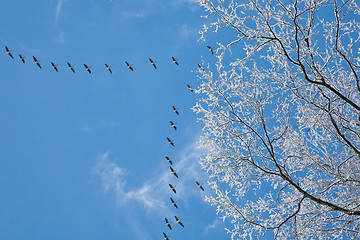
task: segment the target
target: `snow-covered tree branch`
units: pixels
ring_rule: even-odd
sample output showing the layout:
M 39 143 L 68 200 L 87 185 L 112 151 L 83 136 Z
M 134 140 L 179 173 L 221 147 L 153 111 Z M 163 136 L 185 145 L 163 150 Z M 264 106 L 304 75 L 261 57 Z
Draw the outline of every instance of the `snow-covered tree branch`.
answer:
M 204 132 L 201 143 L 207 150 L 207 155 L 199 162 L 212 176 L 212 186 L 216 194 L 208 199 L 217 209 L 221 217 L 232 219 L 232 238 L 258 238 L 271 236 L 276 239 L 345 238 L 353 239 L 360 238 L 360 33 L 360 7 L 355 0 L 217 0 L 198 0 L 199 4 L 205 8 L 207 23 L 201 33 L 204 40 L 209 32 L 220 34 L 224 31 L 224 42 L 218 42 L 216 65 L 204 67 L 197 72 L 202 85 L 196 90 L 202 97 L 193 108 L 204 124 Z

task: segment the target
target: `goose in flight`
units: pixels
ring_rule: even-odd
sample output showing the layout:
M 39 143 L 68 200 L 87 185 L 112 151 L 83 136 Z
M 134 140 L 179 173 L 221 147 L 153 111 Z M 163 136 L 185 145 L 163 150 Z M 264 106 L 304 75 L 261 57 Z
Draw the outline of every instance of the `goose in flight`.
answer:
M 175 132 L 177 129 L 177 128 L 175 124 L 171 121 L 170 120 L 171 127 L 174 128 Z
M 157 69 L 157 67 L 154 61 L 150 58 L 149 59 L 150 61 L 152 66 L 156 69 Z
M 83 64 L 85 68 L 85 71 L 89 72 L 89 74 L 91 74 L 91 70 L 90 67 L 89 67 L 85 64 Z
M 6 51 L 6 55 L 7 54 L 13 59 L 14 58 L 12 54 L 11 53 L 11 49 L 10 51 L 6 45 L 5 47 Z
M 107 66 L 109 65 L 105 63 L 105 65 L 107 69 L 110 73 L 111 75 L 112 73 L 112 71 L 110 66 Z
M 214 51 L 212 47 L 211 46 L 207 46 L 207 48 L 212 52 L 210 53 L 214 54 Z
M 178 177 L 178 176 L 175 170 L 170 166 L 169 167 L 171 171 L 171 174 L 172 172 L 177 179 Z
M 174 207 L 178 209 L 178 207 L 175 201 L 170 197 L 171 202 Z
M 174 148 L 175 146 L 173 142 L 170 138 L 167 137 L 168 143 L 172 145 Z
M 172 163 L 171 158 L 170 158 L 167 156 L 165 156 L 166 160 L 172 165 Z
M 203 191 L 204 191 L 204 189 L 202 185 L 203 184 L 200 184 L 197 180 L 196 182 L 197 186 Z
M 163 232 L 164 238 L 165 240 L 169 240 L 168 236 Z
M 194 91 L 191 86 L 187 84 L 188 89 L 192 92 L 194 92 Z
M 67 63 L 67 64 L 70 70 L 74 73 L 75 73 L 75 71 L 72 65 L 68 62 Z
M 176 194 L 175 186 L 174 186 L 170 184 L 169 185 L 170 189 Z
M 178 59 L 176 59 L 173 57 L 172 56 L 173 63 L 174 63 L 178 66 L 179 66 Z
M 25 63 L 25 58 L 20 54 L 19 53 L 20 60 L 24 63 Z
M 176 109 L 173 105 L 172 107 L 174 112 L 178 115 L 179 115 L 178 109 Z
M 170 230 L 172 230 L 171 226 L 167 218 L 165 218 L 165 222 L 167 226 L 168 226 Z
M 58 72 L 58 70 L 57 65 L 56 65 L 52 62 L 51 61 L 52 68 L 56 71 Z
M 34 61 L 36 65 L 40 68 L 41 68 L 41 66 L 39 62 L 36 58 L 37 57 L 33 56 Z
M 202 65 L 198 64 L 199 69 L 204 72 L 204 69 Z
M 132 67 L 132 65 L 131 65 L 127 62 L 125 62 L 128 68 L 132 71 L 134 71 Z
M 184 226 L 181 221 L 181 219 L 178 219 L 177 216 L 175 216 L 176 222 L 177 223 L 181 225 L 183 228 Z

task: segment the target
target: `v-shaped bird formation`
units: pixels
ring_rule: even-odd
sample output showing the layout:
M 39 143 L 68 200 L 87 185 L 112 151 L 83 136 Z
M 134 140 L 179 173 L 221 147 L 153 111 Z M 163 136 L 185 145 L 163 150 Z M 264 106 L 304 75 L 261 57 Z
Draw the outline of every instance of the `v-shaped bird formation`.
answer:
M 173 167 L 173 161 L 171 157 L 165 156 L 166 159 L 169 164 L 169 168 L 171 173 L 177 178 L 179 178 L 177 171 Z M 60 70 L 59 65 L 55 63 L 51 60 L 49 66 L 57 72 L 61 71 Z M 174 216 L 175 220 L 174 223 L 179 225 L 184 228 L 184 225 L 181 220 L 176 215 Z M 67 68 L 74 73 L 76 73 L 74 65 L 70 64 L 70 62 L 66 62 Z M 84 70 L 91 74 L 92 74 L 92 70 L 90 66 L 84 63 L 83 62 Z M 6 45 L 5 47 L 6 54 L 11 58 L 14 59 L 12 52 Z M 34 56 L 32 56 L 34 62 L 41 70 L 42 68 L 39 60 Z M 104 62 L 105 69 L 111 74 L 113 73 L 111 66 Z M 165 216 L 165 225 L 171 230 L 173 229 L 169 220 Z M 151 64 L 155 70 L 159 69 L 152 58 L 148 58 Z M 126 66 L 129 70 L 134 71 L 133 65 L 126 61 L 124 61 Z M 168 185 L 173 194 L 177 193 L 175 186 L 170 183 Z M 171 205 L 178 209 L 178 206 L 175 200 L 170 196 Z M 172 109 L 175 114 L 180 117 L 179 109 L 172 105 Z M 172 63 L 179 67 L 179 60 L 172 56 Z M 175 142 L 167 136 L 167 142 L 173 147 L 175 147 Z M 170 127 L 177 131 L 176 123 L 170 120 Z M 20 61 L 25 64 L 26 63 L 25 58 L 22 54 L 18 54 Z M 197 186 L 203 191 L 204 191 L 203 185 L 196 181 Z M 208 45 L 207 47 L 212 54 L 214 54 L 214 49 Z M 204 71 L 204 67 L 202 65 L 198 64 L 199 71 Z M 164 232 L 163 233 L 164 239 L 167 240 L 169 239 L 168 235 Z M 187 88 L 192 92 L 194 92 L 193 88 L 187 84 Z

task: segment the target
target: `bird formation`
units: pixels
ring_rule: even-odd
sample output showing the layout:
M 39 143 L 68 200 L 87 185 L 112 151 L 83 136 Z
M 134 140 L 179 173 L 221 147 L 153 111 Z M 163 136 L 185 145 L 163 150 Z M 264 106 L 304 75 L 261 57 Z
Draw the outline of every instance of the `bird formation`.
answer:
M 173 167 L 173 162 L 171 157 L 165 156 L 165 158 L 169 164 L 169 168 L 172 175 L 173 174 L 176 178 L 180 178 L 177 172 Z M 180 218 L 178 218 L 175 214 L 174 218 L 175 218 L 174 224 L 178 224 L 182 227 L 184 228 L 184 224 L 182 222 Z M 168 230 L 173 230 L 173 226 L 171 225 L 171 221 L 167 218 L 165 216 L 165 225 L 170 229 Z M 170 183 L 168 183 L 168 185 L 173 194 L 177 194 L 176 187 L 176 186 Z M 173 198 L 174 197 L 170 197 L 171 205 L 175 207 L 177 209 L 179 208 L 176 202 Z M 179 109 L 172 105 L 172 109 L 174 113 L 178 116 L 180 116 Z M 173 147 L 175 147 L 174 141 L 167 137 L 167 142 Z M 170 121 L 170 125 L 176 132 L 177 130 L 176 124 L 172 121 Z M 197 186 L 203 191 L 204 191 L 203 185 L 196 181 Z M 169 239 L 168 235 L 164 232 L 163 231 L 164 238 L 165 240 Z M 188 84 L 187 86 L 192 90 L 190 86 Z M 172 60 L 176 61 L 176 58 Z
M 6 54 L 13 59 L 14 59 L 14 57 L 11 50 L 6 46 L 5 45 Z M 58 64 L 55 64 L 55 63 L 51 61 L 50 63 L 52 68 L 57 72 L 59 72 Z M 87 71 L 90 75 L 92 73 L 91 66 L 86 65 L 88 64 L 83 64 L 84 67 L 86 72 Z M 39 60 L 34 56 L 32 56 L 35 64 L 41 69 L 42 67 Z M 134 71 L 133 65 L 126 61 L 125 62 L 126 66 L 129 70 Z M 74 73 L 76 72 L 74 66 L 67 62 L 67 65 L 69 69 L 70 70 Z M 175 65 L 180 66 L 178 59 L 172 56 L 172 61 Z M 110 66 L 106 63 L 104 64 L 106 69 L 106 71 L 107 69 L 111 75 L 113 72 Z M 149 58 L 150 63 L 154 68 L 156 71 L 157 67 L 157 66 L 153 60 L 154 59 Z M 19 56 L 20 61 L 25 64 L 25 58 L 22 54 L 18 54 Z M 192 92 L 194 92 L 194 91 L 191 86 L 187 84 L 188 89 Z M 210 46 L 209 46 L 207 46 L 213 55 L 214 51 Z M 198 65 L 200 69 L 200 70 L 204 71 L 203 67 L 199 64 Z M 174 112 L 178 113 L 177 109 L 174 109 Z M 176 131 L 176 128 L 173 124 L 172 126 Z
M 14 58 L 14 57 L 11 50 L 6 46 L 5 45 L 6 54 L 10 56 L 13 60 Z M 126 66 L 129 70 L 134 71 L 133 65 L 125 61 Z M 86 70 L 90 75 L 92 71 L 89 66 L 86 65 L 88 64 L 83 64 L 85 68 L 85 72 Z M 35 56 L 33 56 L 34 63 L 40 68 L 41 68 L 40 62 L 37 60 Z M 149 57 L 150 64 L 155 68 L 153 69 L 157 69 L 157 67 L 154 61 L 150 58 Z M 70 70 L 74 73 L 75 73 L 75 69 L 74 68 L 68 61 L 67 64 Z M 111 75 L 112 73 L 112 71 L 110 66 L 106 63 L 105 62 L 105 66 Z M 52 62 L 50 62 L 51 65 L 54 70 L 55 68 L 55 71 L 58 71 L 57 65 Z M 175 59 L 173 56 L 172 59 L 173 63 L 179 66 L 178 59 Z M 22 62 L 25 63 L 25 58 L 20 54 L 19 53 L 19 57 Z
M 171 173 L 177 178 L 180 178 L 176 170 L 172 167 L 173 163 L 172 158 L 165 156 L 166 159 L 169 164 L 169 168 Z M 5 45 L 6 54 L 14 60 L 14 57 L 11 50 Z M 179 218 L 175 214 L 175 224 L 179 224 L 180 226 L 184 228 L 184 225 Z M 34 63 L 41 69 L 42 67 L 39 60 L 34 56 L 32 56 Z M 58 65 L 51 61 L 50 64 L 52 69 L 54 69 L 57 73 L 59 70 Z M 83 64 L 84 70 L 91 74 L 92 72 L 91 67 L 86 64 Z M 74 73 L 76 73 L 74 66 L 68 62 L 66 62 L 69 70 L 70 70 Z M 170 196 L 171 205 L 178 209 L 178 206 L 175 200 Z M 134 71 L 133 65 L 126 61 L 125 62 L 126 66 L 129 70 Z M 172 231 L 172 228 L 169 220 L 165 217 L 165 225 Z M 172 105 L 173 112 L 178 116 L 180 116 L 179 109 Z M 169 183 L 169 187 L 171 191 L 175 194 L 177 193 L 175 186 Z M 176 123 L 170 120 L 170 126 L 177 132 L 177 128 Z M 111 74 L 113 73 L 111 67 L 105 62 L 105 67 L 107 71 Z M 178 59 L 172 56 L 172 61 L 175 65 L 180 66 Z M 149 58 L 150 63 L 156 71 L 157 67 L 153 59 Z M 173 147 L 175 147 L 175 142 L 168 137 L 167 138 L 168 143 Z M 21 62 L 25 64 L 25 58 L 22 54 L 18 54 Z M 203 185 L 196 181 L 197 186 L 203 191 L 204 191 Z M 213 55 L 214 53 L 213 47 L 207 46 L 207 47 Z M 165 232 L 163 232 L 164 238 L 166 240 L 170 239 Z M 198 64 L 199 70 L 204 71 L 203 65 Z M 192 92 L 194 92 L 193 88 L 187 84 L 187 88 Z

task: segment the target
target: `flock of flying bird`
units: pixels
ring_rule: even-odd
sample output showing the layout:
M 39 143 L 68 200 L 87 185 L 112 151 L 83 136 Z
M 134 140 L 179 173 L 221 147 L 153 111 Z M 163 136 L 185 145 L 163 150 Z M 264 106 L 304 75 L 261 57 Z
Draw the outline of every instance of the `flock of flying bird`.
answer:
M 5 45 L 6 54 L 10 56 L 13 60 L 15 58 L 14 57 L 11 50 L 6 46 Z M 84 67 L 86 72 L 87 71 L 90 75 L 92 73 L 91 68 L 91 66 L 86 65 L 88 64 L 83 64 Z M 41 69 L 42 67 L 39 60 L 34 56 L 33 57 L 34 63 Z M 59 71 L 58 66 L 57 68 L 58 65 L 51 61 L 50 63 L 52 68 L 57 72 Z M 75 72 L 74 66 L 67 62 L 67 67 L 71 70 L 74 74 Z M 126 61 L 125 62 L 126 65 L 129 70 L 134 71 L 134 69 L 131 64 Z M 157 67 L 154 61 L 150 58 L 149 57 L 150 64 L 155 68 L 153 69 L 157 69 Z M 112 67 L 105 63 L 106 68 L 109 72 L 111 74 L 113 73 L 111 68 Z M 179 66 L 179 64 L 178 60 L 173 57 L 172 58 L 172 62 L 178 66 Z M 18 54 L 21 61 L 25 64 L 25 57 L 22 56 L 24 55 Z M 209 46 L 207 46 L 213 55 L 214 51 L 213 48 Z M 187 84 L 188 89 L 192 92 L 193 92 L 193 90 L 191 86 Z M 198 68 L 199 66 L 200 70 L 204 71 L 203 67 L 199 64 L 198 63 Z
M 170 165 L 169 164 L 169 168 L 172 174 L 177 178 L 179 178 L 178 174 L 177 173 L 173 168 L 172 165 L 173 163 L 171 158 L 167 156 L 165 156 L 166 159 Z M 175 224 L 179 224 L 180 226 L 184 227 L 184 226 L 180 219 L 175 215 L 174 217 L 175 219 Z M 171 230 L 172 230 L 172 227 L 169 220 L 166 217 L 165 219 L 165 223 L 167 227 Z M 170 183 L 168 184 L 173 193 L 175 194 L 177 193 L 175 188 L 176 187 L 171 184 Z M 172 197 L 170 197 L 171 204 L 177 209 L 178 209 L 178 207 L 176 203 Z M 172 121 L 170 121 L 170 124 L 172 128 L 176 131 L 177 131 L 177 129 L 176 124 Z M 167 140 L 170 145 L 174 147 L 175 147 L 174 141 L 167 137 Z M 179 116 L 180 115 L 178 109 L 174 106 L 172 106 L 173 111 Z M 203 191 L 204 191 L 203 185 L 196 181 L 197 186 Z M 166 240 L 170 239 L 169 238 L 165 232 L 163 232 L 164 238 Z
M 172 174 L 177 178 L 179 178 L 177 172 L 173 169 L 172 164 L 172 159 L 167 156 L 165 156 L 166 159 L 170 164 L 169 168 Z M 6 54 L 10 56 L 13 60 L 15 58 L 7 46 L 5 46 Z M 41 69 L 42 67 L 38 59 L 34 55 L 33 57 L 34 63 Z M 59 72 L 58 65 L 51 61 L 50 63 L 52 68 L 57 72 Z M 184 226 L 180 219 L 175 215 L 175 224 L 179 224 L 180 226 L 185 227 Z M 92 73 L 91 68 L 87 64 L 83 64 L 85 70 L 90 74 Z M 172 197 L 170 197 L 171 204 L 178 210 L 178 206 Z M 75 74 L 75 69 L 68 61 L 67 63 L 68 68 Z M 165 223 L 168 228 L 172 230 L 169 219 L 165 218 Z M 134 71 L 132 65 L 125 61 L 126 66 L 129 70 Z M 167 141 L 171 146 L 175 147 L 174 141 L 167 137 Z M 158 69 L 154 61 L 149 57 L 150 64 L 156 69 Z M 171 126 L 176 132 L 177 128 L 176 125 L 173 121 L 169 121 Z M 176 189 L 172 184 L 168 184 L 173 193 L 176 194 Z M 111 75 L 112 74 L 112 70 L 110 66 L 105 63 L 105 66 Z M 174 106 L 172 106 L 173 110 L 175 114 L 180 115 L 178 109 Z M 172 62 L 178 66 L 179 66 L 178 59 L 172 58 Z M 203 185 L 196 181 L 197 186 L 203 191 L 204 191 Z M 19 57 L 22 62 L 25 63 L 25 58 L 19 53 Z M 213 55 L 214 51 L 212 47 L 208 46 L 207 47 Z M 165 240 L 169 239 L 165 232 L 163 232 L 164 238 Z M 198 63 L 199 70 L 204 71 L 203 67 Z M 193 92 L 192 86 L 187 85 L 188 89 Z

